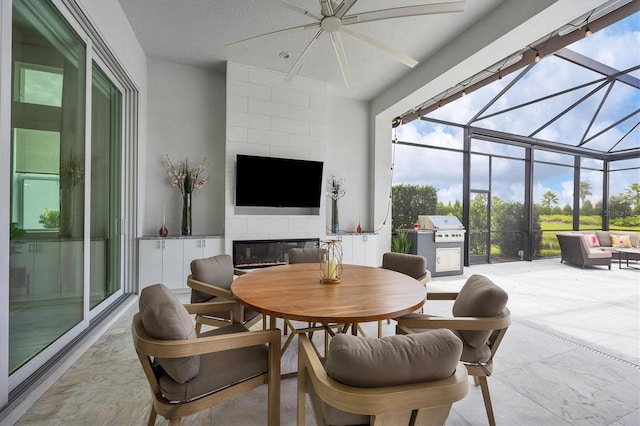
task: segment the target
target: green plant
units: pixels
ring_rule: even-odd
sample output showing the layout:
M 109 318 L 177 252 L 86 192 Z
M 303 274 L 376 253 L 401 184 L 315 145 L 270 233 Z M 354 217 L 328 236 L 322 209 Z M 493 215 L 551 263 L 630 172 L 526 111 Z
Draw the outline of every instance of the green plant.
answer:
M 18 227 L 18 225 L 16 222 L 12 222 L 10 226 L 10 239 L 11 239 L 24 236 L 27 232 L 23 229 Z
M 60 218 L 60 214 L 59 210 L 49 210 L 46 206 L 44 211 L 39 217 L 39 223 L 43 225 L 44 228 L 50 229 L 55 228 L 59 228 Z
M 399 231 L 392 239 L 392 251 L 399 253 L 409 253 L 411 248 L 411 241 L 408 236 L 408 233 L 404 231 Z

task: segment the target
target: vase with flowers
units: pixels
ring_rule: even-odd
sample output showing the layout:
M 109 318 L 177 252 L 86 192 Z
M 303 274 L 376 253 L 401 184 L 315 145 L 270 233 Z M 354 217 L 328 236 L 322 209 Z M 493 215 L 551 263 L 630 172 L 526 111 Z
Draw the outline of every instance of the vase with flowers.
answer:
M 345 178 L 338 178 L 335 176 L 329 176 L 327 184 L 327 194 L 331 199 L 331 233 L 339 233 L 339 227 L 338 200 L 346 194 L 345 183 Z
M 167 154 L 165 164 L 170 185 L 180 190 L 182 197 L 182 212 L 181 235 L 192 235 L 192 193 L 197 189 L 204 187 L 209 181 L 209 176 L 203 177 L 201 176 L 205 170 L 208 164 L 205 157 L 196 168 L 189 169 L 188 164 L 188 159 L 176 164 L 175 166 Z

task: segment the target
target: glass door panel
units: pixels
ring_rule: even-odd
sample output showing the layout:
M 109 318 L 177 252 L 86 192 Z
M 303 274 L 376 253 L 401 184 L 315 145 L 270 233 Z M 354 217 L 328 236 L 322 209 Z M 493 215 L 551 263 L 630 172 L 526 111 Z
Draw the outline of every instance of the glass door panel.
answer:
M 121 288 L 120 271 L 120 251 L 121 243 L 119 226 L 120 218 L 120 160 L 122 97 L 120 92 L 94 62 L 92 70 L 92 82 L 91 177 L 91 223 L 90 233 L 91 237 L 90 264 L 90 309 L 94 307 Z
M 489 191 L 470 191 L 470 218 L 469 241 L 469 262 L 473 264 L 488 263 L 490 250 L 489 213 L 489 205 L 488 203 Z
M 13 1 L 12 150 L 11 231 L 9 285 L 9 369 L 12 373 L 83 320 L 83 288 L 84 184 L 85 48 L 82 42 L 48 2 L 23 1 Z

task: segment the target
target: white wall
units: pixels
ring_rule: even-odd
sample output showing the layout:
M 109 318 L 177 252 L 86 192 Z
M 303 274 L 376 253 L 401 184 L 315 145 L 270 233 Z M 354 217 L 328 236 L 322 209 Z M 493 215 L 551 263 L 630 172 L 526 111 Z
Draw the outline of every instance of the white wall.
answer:
M 236 214 L 234 210 L 235 168 L 236 154 L 243 154 L 320 161 L 327 161 L 327 94 L 326 83 L 309 79 L 297 78 L 285 84 L 283 74 L 232 63 L 227 64 L 227 98 L 226 185 L 225 252 L 232 253 L 232 240 L 249 239 L 311 238 L 320 238 L 325 234 L 326 218 L 326 200 L 322 197 L 319 215 L 260 215 Z M 273 190 L 287 190 L 285 186 Z
M 182 204 L 181 192 L 169 184 L 164 163 L 166 153 L 175 164 L 188 158 L 189 167 L 195 167 L 205 156 L 209 163 L 204 175 L 210 178 L 209 184 L 192 194 L 193 235 L 224 235 L 225 119 L 226 91 L 224 73 L 157 60 L 148 59 L 148 143 L 146 149 L 147 165 L 144 181 L 146 192 L 144 207 L 143 235 L 156 236 L 162 224 L 163 210 L 166 211 L 166 225 L 170 235 L 180 235 Z

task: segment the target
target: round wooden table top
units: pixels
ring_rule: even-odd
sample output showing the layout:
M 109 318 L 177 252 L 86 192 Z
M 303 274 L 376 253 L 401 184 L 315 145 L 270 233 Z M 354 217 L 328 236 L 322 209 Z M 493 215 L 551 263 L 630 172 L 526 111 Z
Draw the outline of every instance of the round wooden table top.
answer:
M 397 272 L 381 268 L 351 265 L 344 265 L 340 284 L 327 284 L 320 281 L 319 264 L 303 263 L 271 267 L 253 271 L 236 278 L 231 286 L 231 290 L 237 300 L 249 307 L 263 314 L 293 320 L 326 323 L 356 323 L 374 321 L 398 317 L 415 311 L 423 305 L 426 297 L 426 289 L 423 284 L 411 277 Z

